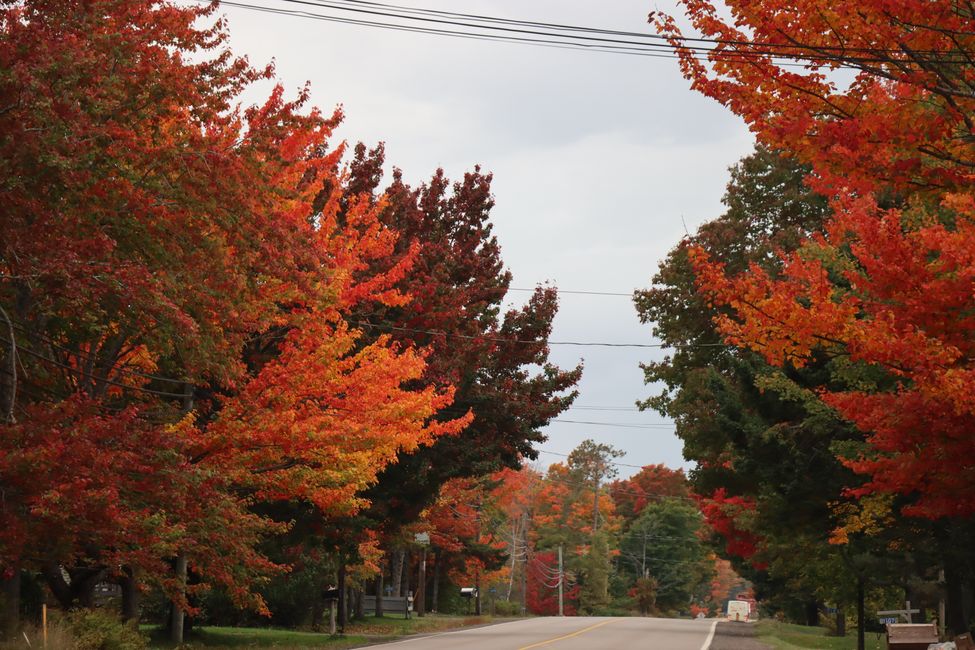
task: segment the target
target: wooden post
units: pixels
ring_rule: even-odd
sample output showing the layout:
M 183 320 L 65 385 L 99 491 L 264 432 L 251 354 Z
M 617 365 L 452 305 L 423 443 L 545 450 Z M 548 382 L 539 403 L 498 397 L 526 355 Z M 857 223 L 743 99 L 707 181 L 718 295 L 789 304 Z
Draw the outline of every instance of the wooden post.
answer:
M 523 548 L 525 553 L 523 565 L 523 569 L 521 578 L 522 588 L 522 605 L 521 609 L 523 617 L 527 615 L 527 578 L 529 557 L 528 554 L 528 548 L 526 544 Z
M 337 631 L 336 624 L 336 599 L 329 599 L 329 631 L 330 635 L 335 636 Z
M 564 616 L 563 603 L 563 586 L 564 582 L 563 559 L 563 551 L 561 543 L 558 548 L 558 612 L 558 616 Z
M 42 630 L 43 648 L 46 650 L 48 645 L 48 638 L 47 605 L 45 602 L 42 606 Z

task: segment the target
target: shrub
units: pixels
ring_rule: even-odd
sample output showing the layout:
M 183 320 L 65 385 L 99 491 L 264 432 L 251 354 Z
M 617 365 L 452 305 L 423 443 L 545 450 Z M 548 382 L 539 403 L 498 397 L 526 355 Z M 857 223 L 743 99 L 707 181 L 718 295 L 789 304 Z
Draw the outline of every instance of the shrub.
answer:
M 135 623 L 123 624 L 113 613 L 97 610 L 78 610 L 68 614 L 67 623 L 73 637 L 75 650 L 145 650 L 148 646 L 147 640 L 139 631 Z
M 494 603 L 494 612 L 496 616 L 507 617 L 520 616 L 522 612 L 522 607 L 520 602 L 505 600 L 496 600 Z

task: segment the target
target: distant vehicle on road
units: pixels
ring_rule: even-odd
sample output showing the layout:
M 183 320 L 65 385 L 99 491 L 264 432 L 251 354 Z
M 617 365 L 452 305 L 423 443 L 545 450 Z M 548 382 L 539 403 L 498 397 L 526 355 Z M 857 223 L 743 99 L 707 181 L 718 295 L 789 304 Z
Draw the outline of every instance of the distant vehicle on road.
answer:
M 750 602 L 745 600 L 729 600 L 727 607 L 727 621 L 734 621 L 745 622 L 749 621 L 752 611 L 752 606 Z

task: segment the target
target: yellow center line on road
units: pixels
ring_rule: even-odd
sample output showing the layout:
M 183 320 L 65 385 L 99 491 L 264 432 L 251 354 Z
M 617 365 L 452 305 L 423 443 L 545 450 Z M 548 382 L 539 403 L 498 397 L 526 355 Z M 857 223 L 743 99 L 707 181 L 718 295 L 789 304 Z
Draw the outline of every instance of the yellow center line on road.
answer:
M 592 625 L 569 634 L 518 648 L 518 650 L 527 650 L 551 644 L 559 641 L 577 636 L 594 629 L 608 624 L 614 622 L 615 619 L 610 619 Z

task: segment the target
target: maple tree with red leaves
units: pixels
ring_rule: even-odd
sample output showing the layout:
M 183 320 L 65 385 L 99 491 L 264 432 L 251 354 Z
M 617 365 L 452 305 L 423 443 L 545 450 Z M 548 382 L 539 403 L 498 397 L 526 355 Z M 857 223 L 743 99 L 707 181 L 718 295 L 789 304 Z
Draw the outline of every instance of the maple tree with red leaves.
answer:
M 545 439 L 540 429 L 572 403 L 582 366 L 564 370 L 549 362 L 548 339 L 558 307 L 557 291 L 551 287 L 537 288 L 523 306 L 503 311 L 502 304 L 508 294 L 512 275 L 505 268 L 489 216 L 495 203 L 491 190 L 492 176 L 477 167 L 453 183 L 441 169 L 415 188 L 404 181 L 401 170 L 394 169 L 390 184 L 381 192 L 385 152 L 382 143 L 371 150 L 359 143 L 350 162 L 346 208 L 350 199 L 380 208 L 380 222 L 400 235 L 392 254 L 360 272 L 364 275 L 384 276 L 405 257 L 411 261 L 411 271 L 393 286 L 413 299 L 406 303 L 364 305 L 349 316 L 350 325 L 363 328 L 368 339 L 386 334 L 399 343 L 429 350 L 422 385 L 455 388 L 453 404 L 439 413 L 438 419 L 452 420 L 470 413 L 473 419 L 459 435 L 439 437 L 435 443 L 404 452 L 380 474 L 378 483 L 365 494 L 372 504 L 368 515 L 375 525 L 395 534 L 396 528 L 415 519 L 435 499 L 441 486 L 451 479 L 484 476 L 537 457 L 534 445 Z
M 173 558 L 186 557 L 199 589 L 220 582 L 239 605 L 265 607 L 250 588 L 258 577 L 279 569 L 254 550 L 261 536 L 282 528 L 249 510 L 258 500 L 307 500 L 324 516 L 346 515 L 366 505 L 359 494 L 398 453 L 460 431 L 471 419 L 463 414 L 431 421 L 453 398 L 449 384 L 414 388 L 426 365 L 422 351 L 384 336 L 366 341 L 343 317 L 362 304 L 404 305 L 410 298 L 395 288 L 415 259 L 408 251 L 378 272 L 367 271 L 392 253 L 399 236 L 379 221 L 380 207 L 349 194 L 338 166 L 344 149 L 328 150 L 328 138 L 341 117 L 307 107 L 307 88 L 289 101 L 279 85 L 262 105 L 239 108 L 240 92 L 253 81 L 272 79 L 272 69 L 256 69 L 227 50 L 224 24 L 212 16 L 216 6 L 186 7 L 155 1 L 54 2 L 40 0 L 3 4 L 0 16 L 0 165 L 9 183 L 0 216 L 4 226 L 0 263 L 3 350 L 0 397 L 4 417 L 0 471 L 4 492 L 0 553 L 5 586 L 15 591 L 20 568 L 41 570 L 64 607 L 89 603 L 95 581 L 160 584 L 188 611 L 184 579 L 171 573 Z
M 901 514 L 935 521 L 932 535 L 946 571 L 949 627 L 962 632 L 967 624 L 961 581 L 973 582 L 973 571 L 964 548 L 970 547 L 969 521 L 975 512 L 975 489 L 957 460 L 972 458 L 975 446 L 963 423 L 972 417 L 971 284 L 975 275 L 972 178 L 973 144 L 973 15 L 968 5 L 951 2 L 861 3 L 855 8 L 810 0 L 784 6 L 773 2 L 728 2 L 733 20 L 723 20 L 708 1 L 682 2 L 694 30 L 716 44 L 706 62 L 697 58 L 672 17 L 660 16 L 657 24 L 679 50 L 683 71 L 697 89 L 728 106 L 748 123 L 761 143 L 813 167 L 806 183 L 828 199 L 831 215 L 820 233 L 807 236 L 796 248 L 775 253 L 775 263 L 728 269 L 702 248 L 688 250 L 702 295 L 718 312 L 715 323 L 726 342 L 753 351 L 788 374 L 829 362 L 832 372 L 814 388 L 819 399 L 864 434 L 864 441 L 842 440 L 833 449 L 844 465 L 863 478 L 848 484 L 847 499 L 862 499 L 862 517 L 852 517 L 862 538 L 879 537 L 897 523 L 885 509 L 877 516 L 875 504 L 882 501 Z M 855 72 L 848 84 L 836 73 L 841 67 Z M 848 545 L 851 538 L 843 528 L 833 539 Z M 913 532 L 901 528 L 901 545 Z M 858 600 L 863 601 L 862 571 Z
M 662 464 L 646 465 L 629 478 L 615 481 L 610 485 L 610 493 L 615 504 L 616 514 L 622 516 L 627 523 L 635 520 L 650 502 L 669 497 L 690 498 L 690 488 L 687 478 L 681 469 L 674 470 Z
M 714 304 L 730 306 L 733 313 L 719 316 L 718 327 L 728 341 L 756 350 L 774 365 L 802 366 L 816 355 L 843 356 L 869 370 L 866 385 L 851 376 L 844 387 L 823 387 L 823 399 L 867 434 L 870 449 L 847 458 L 847 465 L 871 478 L 856 494 L 874 491 L 913 495 L 903 512 L 928 517 L 965 517 L 975 512 L 975 490 L 955 472 L 946 471 L 943 459 L 972 456 L 975 448 L 959 427 L 973 412 L 965 405 L 972 393 L 971 324 L 965 315 L 973 272 L 973 199 L 969 190 L 970 126 L 967 117 L 972 99 L 966 95 L 971 69 L 962 57 L 971 51 L 971 17 L 950 3 L 898 3 L 895 7 L 867 6 L 856 12 L 838 12 L 816 1 L 785 9 L 770 3 L 733 4 L 739 17 L 737 27 L 718 20 L 704 1 L 684 3 L 695 27 L 707 36 L 734 42 L 713 55 L 713 70 L 683 52 L 682 66 L 697 88 L 727 104 L 749 122 L 761 140 L 813 165 L 809 183 L 830 198 L 833 215 L 823 235 L 811 238 L 797 251 L 782 255 L 781 269 L 774 273 L 754 265 L 745 273 L 730 279 L 702 250 L 691 252 L 702 290 Z M 825 72 L 842 64 L 860 70 L 854 82 L 841 91 Z M 784 67 L 770 54 L 788 51 L 813 67 L 805 72 Z M 678 43 L 681 36 L 672 19 L 661 19 L 661 27 Z
M 558 563 L 557 552 L 551 551 L 541 551 L 534 554 L 528 565 L 527 596 L 526 600 L 528 611 L 536 615 L 549 616 L 558 615 L 558 584 L 557 571 Z M 581 588 L 580 584 L 571 584 L 567 582 L 563 586 L 563 614 L 567 616 L 574 616 L 578 614 L 578 604 Z

